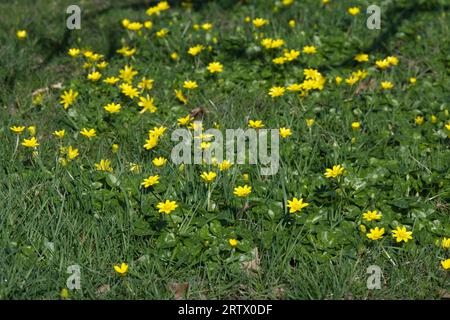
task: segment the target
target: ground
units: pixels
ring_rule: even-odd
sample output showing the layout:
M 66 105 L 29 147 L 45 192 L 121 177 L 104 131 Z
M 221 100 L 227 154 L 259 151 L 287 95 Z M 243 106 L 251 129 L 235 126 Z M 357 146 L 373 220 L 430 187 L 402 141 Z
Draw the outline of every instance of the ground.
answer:
M 172 1 L 166 6 L 153 1 L 43 1 L 19 0 L 0 3 L 0 67 L 0 299 L 439 299 L 448 295 L 450 259 L 450 106 L 449 3 L 443 0 L 355 1 L 255 1 Z M 251 121 L 261 120 L 266 129 L 286 128 L 287 135 L 280 137 L 280 169 L 273 175 L 261 175 L 261 165 L 234 164 L 228 169 L 215 164 L 174 164 L 170 154 L 176 142 L 170 140 L 173 130 L 192 126 L 193 119 L 201 121 L 204 128 L 247 129 Z M 66 8 L 73 3 L 81 7 L 81 30 L 68 30 Z M 381 7 L 381 29 L 368 29 L 366 8 L 373 3 Z M 370 279 L 369 266 L 380 269 L 380 289 L 370 288 Z M 79 94 L 65 106 L 60 96 L 71 91 Z M 252 187 L 249 195 L 237 196 L 234 189 L 240 186 Z M 128 82 L 138 95 L 130 98 L 121 89 Z M 160 182 L 148 187 L 142 184 L 147 177 L 157 175 Z M 112 102 L 122 107 L 114 114 L 103 108 Z M 159 156 L 169 160 L 160 168 L 151 161 Z M 407 237 L 394 237 L 393 231 L 405 227 Z M 97 131 L 91 139 L 80 133 L 84 128 Z M 174 201 L 176 206 L 159 211 L 165 200 Z M 197 83 L 197 89 L 185 89 L 187 79 Z M 220 62 L 219 72 L 211 72 L 211 62 Z M 117 84 L 104 83 L 107 77 L 118 77 Z M 296 198 L 309 205 L 295 209 Z M 147 110 L 138 105 L 148 94 Z M 91 81 L 95 70 L 101 74 L 99 81 Z M 126 65 L 139 73 L 127 76 Z M 166 131 L 157 135 L 152 129 L 163 127 Z M 212 171 L 210 182 L 200 176 Z M 190 114 L 189 123 L 182 122 Z

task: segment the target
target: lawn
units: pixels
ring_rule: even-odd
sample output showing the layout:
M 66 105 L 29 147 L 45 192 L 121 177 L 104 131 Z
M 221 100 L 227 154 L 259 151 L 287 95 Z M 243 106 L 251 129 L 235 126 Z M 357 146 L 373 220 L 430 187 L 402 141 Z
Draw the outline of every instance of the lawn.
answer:
M 440 299 L 450 295 L 450 37 L 450 6 L 447 0 L 350 1 L 294 0 L 155 1 L 121 0 L 70 1 L 18 0 L 0 2 L 0 271 L 0 299 Z M 276 172 L 264 175 L 262 163 L 235 163 L 220 159 L 180 164 L 171 157 L 178 140 L 171 139 L 174 131 L 195 134 L 201 126 L 203 134 L 193 139 L 192 153 L 208 154 L 217 142 L 205 130 L 243 129 L 258 135 L 273 128 L 280 146 L 276 150 L 272 136 L 269 152 L 280 154 Z M 81 8 L 81 30 L 66 28 L 66 8 L 74 3 Z M 381 7 L 381 29 L 369 29 L 366 24 L 368 5 Z

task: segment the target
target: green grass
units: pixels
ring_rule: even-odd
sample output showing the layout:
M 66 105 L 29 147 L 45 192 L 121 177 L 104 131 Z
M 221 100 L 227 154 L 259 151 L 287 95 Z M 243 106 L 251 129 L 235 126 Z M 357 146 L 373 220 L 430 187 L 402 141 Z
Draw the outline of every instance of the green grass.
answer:
M 450 52 L 449 28 L 450 15 L 447 1 L 382 1 L 382 30 L 368 30 L 365 25 L 367 1 L 332 1 L 324 8 L 319 0 L 295 1 L 291 8 L 274 9 L 274 1 L 199 1 L 190 12 L 176 4 L 158 17 L 146 17 L 146 1 L 82 1 L 82 30 L 68 31 L 65 27 L 65 8 L 74 1 L 29 1 L 2 2 L 0 11 L 9 13 L 0 20 L 0 268 L 0 299 L 58 299 L 69 275 L 66 268 L 77 263 L 81 268 L 81 290 L 69 291 L 70 299 L 174 299 L 172 284 L 190 283 L 184 297 L 191 299 L 438 299 L 450 288 L 449 275 L 439 264 L 450 257 L 449 251 L 438 247 L 442 237 L 450 237 L 450 141 L 445 126 L 449 122 Z M 204 108 L 204 127 L 246 128 L 248 119 L 262 119 L 267 128 L 290 127 L 294 134 L 280 143 L 280 171 L 274 176 L 262 177 L 258 166 L 236 165 L 218 176 L 211 198 L 216 209 L 207 211 L 207 188 L 198 175 L 214 167 L 187 165 L 181 169 L 169 162 L 163 169 L 155 169 L 150 161 L 157 156 L 169 158 L 174 143 L 169 140 L 178 119 L 197 107 Z M 101 73 L 114 76 L 126 64 L 131 64 L 142 75 L 155 80 L 150 93 L 159 111 L 140 115 L 136 104 L 109 85 L 89 83 L 81 61 L 69 57 L 66 51 L 74 46 L 103 54 L 110 65 Z M 271 22 L 261 29 L 265 37 L 284 38 L 287 48 L 300 50 L 306 45 L 316 45 L 319 54 L 309 56 L 303 53 L 295 62 L 279 66 L 271 62 L 277 53 L 267 52 L 254 37 L 251 24 L 244 23 L 245 16 L 266 18 Z M 325 87 L 302 98 L 291 92 L 273 100 L 267 93 L 271 87 L 302 81 L 304 68 L 317 68 L 327 79 Z M 37 157 L 19 144 L 16 152 L 16 136 L 8 128 L 14 125 L 36 126 L 39 145 Z M 379 225 L 387 230 L 384 239 L 372 242 L 359 230 L 363 212 L 376 209 L 384 215 L 380 222 L 365 222 L 368 229 Z M 130 36 L 120 23 L 125 17 L 133 21 L 153 20 L 153 28 L 140 37 Z M 197 80 L 200 88 L 189 95 L 189 103 L 183 106 L 172 93 L 187 79 Z M 143 149 L 148 129 L 163 125 L 169 128 L 157 147 L 150 151 Z M 252 191 L 247 210 L 243 210 L 244 201 L 233 196 L 233 187 L 245 184 L 243 173 L 249 174 Z M 381 290 L 367 290 L 368 266 L 379 265 L 383 273 Z M 405 244 L 395 244 L 390 231 L 400 224 L 413 231 L 413 240 Z M 352 87 L 334 82 L 335 76 L 346 78 L 355 70 L 365 69 L 369 76 Z M 59 164 L 59 147 L 71 145 L 79 149 L 80 155 L 66 166 Z M 160 199 L 175 199 L 180 207 L 169 216 L 161 216 L 155 208 Z M 81 93 L 73 106 L 66 110 L 58 103 L 62 91 L 71 88 Z M 346 175 L 335 181 L 323 177 L 325 169 L 340 163 L 346 168 Z M 289 214 L 286 203 L 296 196 L 311 204 L 298 214 Z M 399 64 L 382 72 L 374 67 L 375 61 L 391 55 L 399 57 Z M 144 177 L 157 173 L 161 182 L 152 193 L 139 187 Z M 225 72 L 213 77 L 204 69 L 210 61 L 221 61 Z M 111 158 L 114 171 L 110 174 L 95 171 L 94 163 Z M 213 46 L 194 59 L 185 52 L 196 43 Z M 122 45 L 136 46 L 139 52 L 130 59 L 115 53 Z M 107 115 L 102 107 L 115 100 L 124 107 L 118 115 Z M 83 127 L 96 128 L 99 136 L 89 141 L 78 133 Z M 128 262 L 129 272 L 123 279 L 113 272 L 113 265 Z M 194 23 L 212 22 L 214 26 L 210 32 L 192 30 Z M 32 92 L 46 87 L 41 105 L 32 104 Z M 361 51 L 370 55 L 370 62 L 358 64 L 352 58 Z M 255 272 L 244 271 L 241 261 L 257 261 Z M 171 31 L 165 39 L 157 39 L 154 33 L 164 26 Z M 386 79 L 396 86 L 390 91 L 381 91 L 378 84 Z M 362 9 L 359 15 L 351 18 L 346 9 L 357 4 Z M 20 42 L 14 34 L 20 29 L 28 29 L 28 38 Z M 130 173 L 129 162 L 141 164 L 142 173 Z M 52 137 L 52 131 L 66 129 L 62 142 Z M 227 242 L 231 238 L 239 239 L 239 247 L 233 251 Z M 350 127 L 355 120 L 362 123 L 362 131 L 355 132 Z M 175 51 L 181 56 L 178 62 L 171 61 L 169 54 Z M 417 115 L 426 117 L 423 125 L 414 124 Z M 315 126 L 308 128 L 304 119 L 315 118 Z M 119 153 L 111 152 L 112 143 L 120 144 Z M 417 85 L 409 85 L 409 77 L 417 77 Z M 289 28 L 289 19 L 296 19 L 296 28 Z M 110 285 L 106 293 L 98 292 L 103 285 Z

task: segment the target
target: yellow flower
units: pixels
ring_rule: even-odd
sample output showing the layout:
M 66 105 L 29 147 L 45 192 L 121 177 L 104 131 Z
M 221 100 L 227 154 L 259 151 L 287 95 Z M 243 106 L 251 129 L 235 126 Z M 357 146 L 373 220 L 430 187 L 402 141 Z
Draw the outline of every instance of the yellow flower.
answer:
M 195 56 L 197 55 L 202 51 L 204 50 L 204 46 L 202 45 L 197 45 L 188 49 L 188 54 L 193 55 L 191 56 Z
M 406 227 L 402 226 L 404 227 L 398 227 L 394 230 L 392 232 L 393 236 L 396 240 L 397 243 L 403 241 L 406 243 L 408 240 L 412 239 L 412 231 L 407 231 Z
M 139 94 L 138 90 L 131 85 L 127 84 L 128 83 L 123 83 L 119 86 L 121 90 L 121 91 L 123 94 L 131 99 L 132 99 L 139 96 Z
M 278 97 L 284 95 L 285 92 L 285 88 L 283 87 L 276 86 L 271 88 L 270 88 L 269 92 L 269 96 L 271 96 L 273 98 Z
M 300 54 L 300 51 L 294 50 L 293 49 L 284 53 L 284 56 L 287 61 L 292 61 L 296 59 Z
M 348 78 L 345 81 L 347 84 L 351 86 L 352 85 L 356 83 L 359 79 L 358 77 L 352 76 Z
M 377 212 L 377 210 L 371 211 L 370 210 L 365 213 L 363 213 L 363 218 L 368 221 L 379 220 L 382 218 L 382 214 Z
M 153 87 L 154 80 L 152 79 L 146 79 L 145 77 L 138 83 L 138 87 L 143 90 L 151 90 Z
M 424 122 L 424 117 L 422 116 L 417 116 L 415 119 L 415 123 L 418 125 L 422 125 Z
M 79 55 L 80 53 L 80 49 L 76 48 L 72 48 L 70 49 L 69 49 L 68 53 L 71 57 L 75 57 Z
M 104 107 L 105 110 L 110 113 L 116 113 L 120 112 L 121 108 L 121 105 L 119 104 L 111 103 L 105 106 Z
M 284 138 L 288 137 L 292 135 L 292 132 L 290 128 L 287 128 L 283 127 L 279 129 L 279 133 L 282 138 Z
M 288 202 L 287 207 L 291 209 L 288 211 L 291 213 L 299 212 L 304 208 L 310 205 L 308 204 L 310 203 L 304 203 L 302 198 L 298 199 L 295 197 L 291 200 L 286 201 Z
M 381 84 L 382 89 L 387 90 L 392 89 L 394 86 L 394 84 L 388 81 L 382 81 Z
M 70 145 L 67 149 L 67 155 L 69 159 L 69 160 L 73 160 L 75 158 L 79 155 L 78 149 L 75 149 L 71 146 Z
M 410 79 L 409 77 L 409 81 L 411 85 L 415 85 L 417 81 L 418 80 L 414 77 L 411 77 Z
M 217 175 L 216 173 L 211 171 L 212 172 L 202 172 L 202 174 L 200 176 L 204 181 L 208 183 L 213 182 Z
M 382 59 L 384 60 L 377 60 L 375 63 L 378 68 L 383 69 L 388 68 L 390 65 L 389 61 L 386 59 Z
M 32 139 L 23 139 L 22 145 L 26 147 L 33 148 L 35 148 L 40 145 L 39 144 L 36 138 L 34 137 L 30 138 Z
M 295 0 L 282 0 L 282 4 L 285 6 L 287 6 L 291 5 L 294 1 Z
M 288 61 L 287 60 L 285 57 L 277 57 L 273 59 L 272 58 L 272 62 L 276 64 L 283 64 Z
M 184 104 L 187 104 L 188 102 L 187 98 L 183 95 L 182 90 L 179 90 L 175 89 L 175 95 L 178 100 Z
M 111 149 L 113 153 L 117 153 L 119 150 L 119 145 L 117 144 L 112 144 Z
M 286 88 L 288 91 L 295 92 L 301 91 L 303 89 L 303 85 L 301 84 L 293 84 L 291 85 L 290 85 Z
M 63 299 L 67 299 L 69 296 L 69 292 L 67 288 L 63 288 L 60 293 L 61 298 Z
M 160 167 L 164 166 L 167 162 L 167 159 L 163 158 L 165 157 L 160 157 L 158 158 L 154 158 L 152 161 L 152 162 L 156 167 Z
M 238 244 L 238 240 L 236 239 L 229 239 L 228 241 L 231 247 L 235 248 L 235 246 L 236 248 Z
M 290 20 L 288 23 L 291 28 L 294 28 L 296 25 L 296 21 L 294 20 Z
M 96 130 L 94 129 L 93 128 L 88 130 L 89 129 L 83 128 L 80 132 L 82 135 L 88 138 L 91 138 L 96 136 Z
M 357 7 L 352 7 L 348 9 L 348 13 L 354 16 L 360 13 L 360 9 Z
M 93 72 L 88 74 L 87 78 L 92 81 L 94 82 L 98 81 L 101 77 L 102 76 L 100 72 L 96 71 Z
M 370 239 L 375 241 L 382 238 L 384 234 L 385 230 L 384 228 L 379 229 L 377 226 L 376 228 L 372 229 L 370 229 L 370 232 L 365 235 Z
M 58 138 L 63 138 L 65 135 L 65 131 L 64 129 L 59 131 L 54 131 L 53 134 L 55 136 Z
M 398 59 L 397 57 L 393 56 L 388 56 L 386 59 L 390 65 L 397 65 L 399 60 Z
M 123 80 L 123 81 L 127 83 L 131 83 L 135 75 L 136 76 L 138 73 L 138 71 L 133 69 L 133 67 L 131 66 L 126 65 L 123 69 L 119 70 L 119 78 Z
M 99 163 L 94 163 L 96 170 L 101 171 L 108 172 L 112 172 L 113 170 L 111 166 L 111 161 L 107 159 L 101 159 Z
M 150 150 L 157 146 L 159 140 L 158 136 L 152 135 L 151 134 L 148 140 L 147 138 L 145 145 L 144 143 L 144 148 L 148 150 Z
M 176 202 L 177 201 L 171 201 L 167 200 L 164 202 L 159 202 L 157 206 L 157 210 L 158 208 L 160 213 L 165 212 L 163 213 L 169 214 L 177 208 L 178 206 Z
M 450 238 L 448 238 L 444 237 L 441 242 L 441 244 L 442 248 L 446 249 L 450 248 Z
M 64 107 L 64 109 L 66 109 L 73 104 L 79 93 L 74 91 L 71 89 L 68 91 L 64 91 L 62 95 L 60 97 L 60 105 L 61 103 Z
M 335 81 L 337 85 L 338 83 L 338 85 L 343 81 L 342 77 L 338 76 L 336 76 Z
M 125 27 L 129 30 L 133 31 L 137 31 L 143 28 L 143 24 L 139 22 L 131 22 Z
M 35 136 L 36 132 L 36 127 L 34 126 L 29 126 L 27 129 L 27 130 L 31 136 Z
M 258 28 L 263 26 L 269 23 L 270 22 L 266 19 L 260 18 L 255 18 L 252 22 L 255 27 Z
M 446 270 L 450 269 L 450 259 L 448 259 L 441 261 L 441 263 L 442 267 Z
M 120 82 L 120 79 L 116 77 L 109 77 L 105 79 L 104 78 L 103 82 L 109 84 L 114 84 L 118 82 L 119 80 Z
M 264 127 L 264 125 L 262 121 L 260 120 L 249 120 L 248 125 L 250 127 L 256 129 Z
M 450 130 L 450 121 L 449 123 L 445 125 L 445 127 L 449 132 Z
M 345 171 L 344 167 L 340 165 L 334 165 L 331 169 L 327 168 L 325 174 L 324 174 L 326 178 L 336 178 L 339 176 L 343 175 Z
M 232 165 L 232 163 L 231 162 L 227 160 L 223 160 L 223 162 L 219 164 L 219 170 L 222 171 L 229 169 Z
M 438 119 L 435 115 L 431 115 L 430 119 L 431 117 L 431 123 L 435 124 L 436 122 L 437 124 Z
M 116 265 L 114 265 L 114 270 L 121 276 L 125 276 L 128 270 L 128 265 L 126 263 L 122 263 L 120 266 Z
M 158 137 L 158 138 L 162 136 L 167 129 L 166 127 L 162 126 L 158 127 L 154 127 L 153 129 L 149 130 L 149 137 L 154 136 Z
M 317 50 L 315 46 L 304 46 L 302 50 L 304 52 L 302 53 L 309 54 L 313 54 L 317 53 Z
M 285 44 L 284 40 L 280 39 L 276 39 L 266 38 L 261 41 L 261 43 L 265 49 L 269 50 L 270 49 L 275 49 L 281 47 Z
M 178 125 L 183 126 L 185 126 L 189 124 L 193 119 L 189 114 L 185 117 L 179 118 L 177 120 Z
M 141 166 L 139 164 L 133 163 L 128 164 L 130 165 L 130 171 L 134 173 L 139 173 L 141 170 Z
M 315 121 L 314 119 L 306 119 L 306 125 L 310 128 L 314 125 Z
M 183 87 L 187 89 L 193 89 L 198 88 L 198 86 L 197 82 L 189 80 L 185 80 L 187 81 L 184 81 Z
M 351 126 L 353 130 L 358 130 L 362 127 L 361 126 L 360 122 L 352 122 Z
M 170 58 L 173 60 L 178 60 L 179 59 L 179 55 L 175 52 L 173 52 L 172 54 L 171 52 Z
M 153 25 L 152 21 L 145 21 L 144 23 L 144 27 L 147 29 L 151 29 Z
M 210 23 L 206 23 L 202 24 L 201 28 L 206 31 L 207 31 L 213 28 L 213 25 Z
M 145 96 L 147 97 L 139 97 L 140 101 L 138 104 L 138 105 L 142 107 L 142 110 L 140 112 L 141 114 L 147 111 L 148 111 L 151 113 L 153 113 L 157 111 L 157 109 L 155 105 L 154 104 L 154 100 L 148 95 Z
M 367 230 L 365 225 L 361 224 L 359 226 L 360 231 L 364 233 L 366 233 L 366 229 Z
M 14 133 L 16 134 L 20 134 L 24 131 L 25 127 L 26 126 L 12 126 L 11 128 L 10 126 L 10 130 Z
M 27 36 L 27 31 L 25 30 L 18 30 L 16 33 L 18 39 L 22 39 L 21 40 L 26 38 Z
M 369 59 L 369 55 L 364 53 L 360 53 L 362 54 L 357 54 L 354 58 L 355 61 L 360 62 L 367 62 Z
M 160 30 L 156 32 L 156 36 L 159 38 L 164 38 L 169 32 L 169 30 L 165 28 L 164 28 L 160 29 Z
M 159 176 L 157 175 L 153 176 L 150 176 L 144 180 L 144 181 L 140 184 L 146 188 L 153 186 L 159 183 Z
M 210 62 L 207 68 L 210 73 L 218 73 L 223 72 L 223 65 L 219 62 Z
M 251 186 L 245 185 L 243 186 L 239 186 L 234 188 L 234 195 L 238 196 L 239 197 L 244 197 L 248 196 L 251 192 L 252 190 Z

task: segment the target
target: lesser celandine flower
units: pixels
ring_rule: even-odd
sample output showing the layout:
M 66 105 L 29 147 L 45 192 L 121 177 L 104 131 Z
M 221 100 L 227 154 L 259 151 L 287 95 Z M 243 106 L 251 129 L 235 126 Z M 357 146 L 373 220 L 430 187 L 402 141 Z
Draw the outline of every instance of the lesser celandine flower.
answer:
M 159 176 L 157 175 L 153 175 L 155 176 L 149 176 L 148 178 L 144 179 L 142 183 L 140 184 L 146 188 L 148 188 L 155 185 L 159 183 Z
M 174 52 L 170 54 L 170 58 L 175 61 L 179 59 L 179 56 L 177 52 Z
M 111 150 L 113 153 L 117 153 L 119 150 L 119 145 L 114 143 L 113 145 L 112 143 Z
M 298 199 L 295 197 L 291 200 L 286 201 L 288 202 L 287 207 L 290 208 L 289 212 L 292 213 L 299 212 L 304 208 L 310 205 L 308 204 L 310 203 L 305 203 L 302 198 Z
M 354 58 L 355 61 L 360 62 L 367 62 L 369 59 L 369 55 L 364 53 L 360 53 L 362 54 L 357 54 Z
M 339 165 L 335 165 L 330 169 L 331 168 L 327 168 L 325 173 L 324 174 L 326 178 L 336 178 L 344 174 L 345 170 L 343 166 Z
M 189 114 L 185 117 L 179 118 L 177 120 L 178 125 L 183 126 L 185 126 L 190 123 L 193 119 Z
M 314 119 L 306 119 L 305 122 L 306 120 L 306 125 L 310 128 L 314 125 L 315 121 Z
M 101 77 L 102 76 L 100 72 L 96 71 L 89 73 L 87 77 L 90 80 L 94 82 L 98 81 Z
M 158 136 L 152 135 L 151 136 L 150 134 L 149 139 L 146 139 L 146 143 L 144 144 L 144 148 L 148 150 L 150 150 L 157 146 L 159 140 Z
M 111 160 L 107 159 L 101 159 L 99 163 L 94 163 L 96 170 L 101 171 L 108 172 L 112 172 L 113 170 L 111 166 Z
M 180 90 L 175 89 L 174 91 L 175 93 L 176 98 L 181 102 L 184 104 L 187 104 L 188 102 L 187 98 L 183 95 L 182 91 Z
M 157 157 L 159 158 L 154 158 L 152 161 L 153 165 L 155 165 L 157 167 L 161 167 L 165 165 L 167 163 L 167 159 L 163 157 Z
M 35 148 L 40 145 L 35 137 L 33 137 L 29 139 L 23 139 L 22 146 L 30 148 Z
M 411 77 L 410 79 L 409 77 L 409 81 L 411 85 L 415 85 L 417 81 L 418 80 L 414 77 Z
M 239 186 L 234 188 L 234 195 L 238 196 L 239 197 L 246 197 L 250 194 L 252 190 L 251 186 L 245 185 L 243 186 Z
M 138 73 L 138 71 L 133 69 L 133 67 L 127 65 L 123 67 L 125 68 L 119 70 L 119 78 L 123 80 L 123 81 L 127 83 L 131 83 L 133 79 Z
M 450 248 L 450 238 L 448 238 L 444 237 L 441 242 L 441 244 L 442 248 L 446 249 Z
M 122 83 L 119 87 L 120 87 L 121 91 L 123 94 L 131 99 L 132 99 L 139 96 L 139 91 L 131 85 L 126 83 Z
M 120 81 L 120 79 L 116 77 L 109 77 L 105 79 L 104 78 L 103 82 L 109 84 L 114 84 Z
M 94 129 L 93 128 L 88 130 L 89 129 L 83 128 L 80 132 L 82 135 L 88 138 L 91 138 L 96 136 L 96 130 Z
M 370 211 L 370 210 L 364 213 L 363 214 L 363 218 L 368 221 L 379 220 L 382 218 L 382 214 L 380 212 L 379 214 L 377 210 Z
M 286 138 L 292 135 L 292 132 L 290 128 L 287 128 L 283 127 L 279 129 L 279 133 L 282 138 Z
M 202 51 L 204 50 L 204 46 L 202 45 L 197 45 L 188 49 L 188 54 L 193 55 L 191 56 L 195 56 L 197 55 Z
M 368 238 L 375 241 L 376 240 L 381 239 L 383 237 L 385 230 L 384 228 L 379 229 L 379 227 L 375 227 L 374 229 L 370 229 L 370 232 L 366 234 L 367 238 Z
M 80 49 L 76 48 L 71 48 L 68 50 L 68 54 L 72 57 L 77 57 L 80 53 Z
M 395 85 L 391 82 L 387 81 L 382 81 L 381 84 L 382 89 L 387 90 L 389 90 L 393 88 L 394 86 Z
M 79 93 L 74 91 L 71 89 L 68 91 L 64 91 L 62 95 L 60 97 L 60 105 L 61 103 L 64 107 L 64 109 L 66 109 L 73 104 L 76 98 L 78 97 Z
M 29 126 L 27 129 L 27 130 L 31 136 L 35 136 L 36 134 L 36 127 L 34 126 Z
M 303 53 L 308 54 L 313 54 L 317 53 L 317 50 L 315 46 L 304 46 L 302 50 Z
M 270 22 L 266 19 L 260 18 L 255 18 L 252 22 L 255 27 L 258 28 L 259 28 L 269 23 Z
M 13 133 L 17 134 L 21 134 L 25 129 L 25 126 L 14 126 L 10 127 L 10 129 Z
M 170 31 L 166 28 L 164 28 L 160 29 L 160 30 L 156 32 L 156 36 L 159 38 L 164 38 L 169 32 Z
M 72 160 L 76 158 L 79 154 L 78 149 L 76 149 L 71 146 L 69 146 L 66 151 L 67 152 L 67 156 L 69 160 Z
M 16 32 L 17 38 L 21 40 L 26 38 L 27 36 L 27 31 L 25 30 L 19 30 Z
M 291 28 L 294 28 L 296 25 L 296 21 L 294 20 L 290 20 L 288 23 Z
M 352 122 L 351 126 L 353 130 L 358 130 L 362 127 L 361 126 L 360 122 Z
M 348 9 L 348 13 L 352 15 L 353 16 L 354 16 L 360 13 L 360 11 L 359 7 L 352 7 Z
M 207 67 L 208 71 L 211 73 L 219 73 L 223 72 L 223 65 L 219 62 L 211 62 Z
M 155 105 L 154 104 L 154 99 L 148 95 L 145 96 L 147 97 L 139 97 L 140 101 L 138 104 L 138 105 L 142 107 L 142 110 L 140 112 L 141 114 L 147 111 L 151 113 L 153 113 L 157 111 L 157 109 Z
M 415 124 L 420 125 L 422 125 L 423 124 L 425 119 L 424 118 L 423 116 L 416 116 L 415 120 Z
M 198 86 L 197 82 L 189 80 L 186 80 L 185 82 L 184 80 L 183 87 L 189 90 L 195 89 L 199 87 Z
M 407 241 L 412 239 L 412 231 L 407 231 L 406 227 L 405 226 L 401 227 L 399 226 L 394 230 L 393 229 L 392 234 L 394 238 L 395 238 L 397 243 L 403 241 L 406 243 Z
M 445 125 L 445 127 L 449 132 L 450 130 L 450 121 L 449 123 Z
M 119 265 L 114 265 L 114 269 L 116 272 L 117 273 L 121 276 L 125 276 L 128 270 L 128 265 L 125 263 L 121 263 L 120 267 Z
M 163 213 L 169 214 L 177 208 L 178 206 L 176 202 L 177 201 L 173 201 L 167 200 L 164 202 L 159 202 L 157 205 L 157 210 L 158 208 L 160 213 L 165 212 Z
M 264 125 L 262 121 L 260 120 L 249 120 L 248 125 L 250 127 L 256 129 L 265 127 L 264 126 Z
M 441 266 L 446 270 L 450 269 L 450 259 L 446 259 L 446 260 L 441 261 Z
M 155 127 L 148 132 L 149 136 L 150 137 L 154 136 L 159 138 L 160 137 L 164 134 L 167 129 L 167 127 L 161 126 L 159 127 Z
M 283 87 L 276 86 L 271 88 L 270 88 L 269 92 L 269 96 L 271 96 L 273 98 L 278 97 L 284 95 L 285 92 L 285 88 Z
M 230 245 L 230 246 L 234 248 L 237 247 L 238 244 L 238 240 L 236 239 L 229 239 L 228 242 Z
M 110 113 L 116 113 L 120 112 L 121 108 L 121 105 L 119 104 L 111 103 L 104 106 L 104 108 L 105 110 Z
M 232 164 L 231 162 L 227 160 L 223 160 L 222 163 L 219 164 L 219 169 L 220 171 L 224 171 L 230 168 L 231 168 Z
M 143 90 L 151 90 L 153 87 L 154 80 L 152 79 L 148 79 L 144 77 L 143 77 L 139 83 L 138 82 L 138 87 Z
M 200 176 L 204 181 L 208 183 L 213 182 L 217 175 L 216 173 L 211 171 L 212 172 L 202 172 Z

